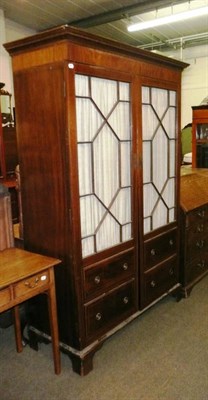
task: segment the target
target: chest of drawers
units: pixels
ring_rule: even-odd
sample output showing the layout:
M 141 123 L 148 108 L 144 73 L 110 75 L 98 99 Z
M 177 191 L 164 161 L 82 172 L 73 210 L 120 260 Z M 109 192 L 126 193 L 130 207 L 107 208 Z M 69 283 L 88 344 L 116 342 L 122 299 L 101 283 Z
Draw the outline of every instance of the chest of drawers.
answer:
M 208 174 L 207 170 L 197 169 L 190 169 L 190 174 L 181 177 L 181 212 L 180 223 L 181 227 L 180 240 L 180 265 L 182 289 L 183 296 L 187 297 L 190 293 L 194 285 L 208 273 L 208 191 L 207 187 L 208 183 Z

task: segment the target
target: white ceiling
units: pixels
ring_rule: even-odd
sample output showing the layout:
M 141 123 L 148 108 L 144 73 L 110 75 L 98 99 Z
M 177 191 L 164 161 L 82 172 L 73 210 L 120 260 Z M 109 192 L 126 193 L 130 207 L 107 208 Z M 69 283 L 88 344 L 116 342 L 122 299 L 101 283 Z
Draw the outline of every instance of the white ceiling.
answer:
M 27 27 L 37 31 L 41 31 L 56 26 L 66 24 L 71 24 L 95 34 L 128 44 L 145 48 L 162 50 L 168 47 L 187 47 L 191 45 L 208 44 L 208 16 L 198 17 L 182 23 L 177 23 L 143 31 L 131 33 L 127 32 L 127 24 L 144 21 L 156 16 L 162 16 L 168 13 L 182 11 L 199 6 L 204 6 L 208 5 L 208 0 L 195 0 L 187 1 L 184 5 L 184 0 L 94 0 L 0 0 L 0 9 L 3 9 L 5 17 Z

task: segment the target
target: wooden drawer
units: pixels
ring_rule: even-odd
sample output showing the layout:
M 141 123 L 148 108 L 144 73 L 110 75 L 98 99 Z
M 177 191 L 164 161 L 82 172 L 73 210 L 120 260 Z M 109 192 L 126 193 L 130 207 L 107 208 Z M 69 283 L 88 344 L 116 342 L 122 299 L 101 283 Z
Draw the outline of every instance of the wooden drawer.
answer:
M 177 245 L 177 240 L 176 236 L 177 234 L 177 230 L 173 230 L 158 236 L 145 242 L 144 245 L 144 270 L 147 270 L 151 268 L 159 263 L 163 261 L 167 258 L 174 255 L 176 253 Z
M 132 314 L 136 311 L 135 281 L 133 280 L 128 283 L 129 284 L 124 285 L 113 291 L 101 297 L 95 301 L 88 303 L 85 307 L 86 329 L 86 334 L 88 339 L 100 333 L 104 333 L 117 324 Z
M 193 281 L 198 279 L 204 275 L 208 272 L 208 255 L 204 256 L 206 257 L 202 257 L 198 259 L 186 264 L 185 267 L 184 281 L 184 285 L 191 283 Z
M 187 237 L 186 242 L 186 250 L 185 248 L 186 261 L 189 262 L 193 259 L 197 259 L 201 257 L 204 252 L 205 254 L 208 250 L 208 235 L 205 233 L 196 233 L 191 230 L 187 231 L 189 232 L 186 232 Z
M 120 255 L 110 260 L 108 259 L 101 263 L 89 266 L 84 271 L 84 289 L 86 298 L 92 296 L 96 295 L 104 290 L 109 289 L 120 283 L 130 279 L 130 278 L 134 273 L 134 252 L 133 251 Z
M 8 288 L 0 290 L 0 309 L 1 311 L 1 307 L 5 306 L 6 304 L 10 302 L 11 298 L 11 295 L 10 290 L 11 289 Z
M 172 258 L 149 271 L 144 274 L 144 288 L 143 293 L 144 297 L 142 301 L 143 306 L 146 306 L 164 294 L 179 282 L 178 273 L 177 260 L 176 256 Z
M 15 297 L 19 297 L 23 296 L 29 292 L 32 288 L 34 291 L 34 287 L 36 287 L 38 292 L 38 288 L 43 286 L 45 285 L 47 286 L 49 282 L 49 275 L 48 271 L 45 271 L 41 273 L 33 276 L 27 279 L 25 279 L 14 285 L 14 293 Z
M 196 225 L 196 226 L 201 224 L 206 225 L 208 220 L 208 208 L 207 206 L 203 206 L 203 207 L 198 208 L 191 211 L 192 212 L 187 213 L 186 220 L 186 226 L 191 226 Z

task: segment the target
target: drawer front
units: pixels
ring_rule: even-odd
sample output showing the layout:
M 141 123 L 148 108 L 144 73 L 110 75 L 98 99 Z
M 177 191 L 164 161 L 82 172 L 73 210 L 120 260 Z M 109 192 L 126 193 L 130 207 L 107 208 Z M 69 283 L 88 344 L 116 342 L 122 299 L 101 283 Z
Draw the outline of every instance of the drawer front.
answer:
M 142 302 L 143 306 L 146 306 L 164 294 L 179 282 L 177 260 L 175 256 L 173 258 L 157 267 L 149 271 L 144 274 L 144 283 L 143 296 Z
M 88 339 L 96 335 L 103 333 L 107 331 L 132 314 L 136 311 L 135 286 L 135 282 L 134 280 L 114 291 L 107 294 L 95 301 L 90 303 L 85 306 L 86 330 L 86 334 Z
M 144 243 L 144 269 L 147 270 L 151 268 L 157 264 L 163 261 L 167 258 L 170 257 L 176 253 L 177 247 L 177 240 L 176 238 L 177 234 L 177 230 L 173 230 L 171 231 L 166 233 L 156 237 L 156 238 L 149 240 Z
M 49 282 L 49 275 L 48 271 L 44 271 L 41 273 L 37 274 L 33 276 L 23 280 L 17 283 L 14 287 L 14 293 L 15 297 L 20 297 L 26 295 L 31 291 L 34 291 L 36 288 L 38 291 L 38 288 L 44 286 L 44 285 L 47 286 Z
M 132 251 L 125 254 L 120 255 L 114 258 L 110 262 L 107 260 L 99 264 L 88 267 L 84 270 L 84 282 L 85 298 L 93 296 L 103 292 L 104 290 L 109 289 L 120 283 L 130 279 L 130 278 L 134 273 L 134 252 Z
M 196 226 L 202 224 L 207 224 L 208 218 L 208 207 L 206 206 L 204 206 L 197 209 L 193 210 L 187 214 L 187 219 L 186 217 L 187 225 L 187 226 L 191 226 L 196 225 Z
M 208 272 L 208 254 L 204 257 L 202 257 L 198 259 L 186 264 L 185 267 L 185 273 L 184 280 L 185 280 L 184 284 L 186 285 L 192 282 L 197 279 L 199 279 Z
M 11 299 L 10 289 L 8 288 L 0 290 L 0 309 L 1 311 L 1 307 L 2 307 L 9 303 Z
M 186 261 L 189 262 L 193 259 L 197 259 L 201 257 L 204 253 L 208 252 L 208 236 L 207 234 L 203 232 L 201 233 L 195 232 L 190 229 L 188 230 L 186 237 L 187 235 L 186 248 Z

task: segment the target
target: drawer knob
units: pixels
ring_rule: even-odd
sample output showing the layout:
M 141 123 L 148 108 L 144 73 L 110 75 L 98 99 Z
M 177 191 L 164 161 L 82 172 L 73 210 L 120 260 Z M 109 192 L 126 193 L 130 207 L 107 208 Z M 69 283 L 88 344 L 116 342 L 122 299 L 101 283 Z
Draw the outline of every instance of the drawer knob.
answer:
M 172 276 L 173 276 L 174 272 L 173 268 L 170 268 L 169 271 L 169 275 Z
M 39 279 L 37 276 L 32 284 L 32 282 L 26 282 L 28 281 L 24 282 L 25 286 L 27 286 L 29 288 L 34 288 L 38 283 Z
M 201 260 L 201 262 L 200 262 L 196 265 L 200 268 L 204 269 L 205 267 L 205 260 Z
M 151 255 L 154 256 L 155 256 L 156 252 L 156 250 L 155 249 L 151 249 Z
M 129 300 L 129 299 L 126 295 L 123 299 L 124 304 L 128 304 Z
M 150 284 L 153 289 L 156 285 L 156 283 L 153 279 Z
M 201 224 L 197 226 L 197 232 L 203 232 L 204 230 L 204 226 L 205 225 Z
M 205 212 L 203 209 L 201 212 L 200 210 L 197 214 L 200 218 L 204 218 L 205 216 Z
M 100 276 L 98 275 L 94 278 L 94 282 L 97 284 L 99 284 L 101 280 Z
M 169 242 L 170 246 L 173 246 L 174 242 L 173 239 L 170 239 Z
M 124 263 L 123 265 L 123 269 L 124 271 L 128 270 L 128 263 Z
M 101 313 L 99 312 L 98 312 L 95 317 L 97 321 L 100 321 L 102 317 Z
M 205 241 L 204 240 L 200 240 L 196 242 L 196 246 L 201 249 L 202 248 L 204 247 Z

